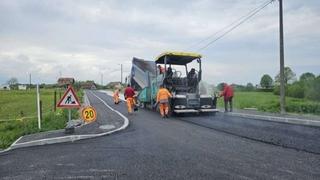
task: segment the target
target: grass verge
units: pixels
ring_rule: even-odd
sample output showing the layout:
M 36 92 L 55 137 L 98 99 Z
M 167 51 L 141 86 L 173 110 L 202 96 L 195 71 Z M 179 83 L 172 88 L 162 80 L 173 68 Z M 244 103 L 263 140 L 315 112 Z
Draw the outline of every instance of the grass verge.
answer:
M 0 148 L 3 149 L 9 147 L 15 140 L 21 136 L 34 133 L 47 131 L 60 129 L 64 128 L 68 118 L 68 110 L 58 109 L 54 113 L 54 105 L 53 101 L 54 97 L 54 89 L 41 89 L 41 93 L 40 98 L 42 102 L 43 106 L 43 118 L 41 122 L 41 130 L 38 129 L 36 101 L 36 95 L 35 90 L 27 91 L 0 91 L 0 100 L 1 104 L 0 115 L 1 119 L 0 124 Z M 77 109 L 72 109 L 72 118 L 74 119 L 78 118 L 79 114 Z M 77 94 L 79 99 L 82 100 L 83 92 L 79 91 Z M 57 102 L 59 99 L 60 93 L 58 90 L 57 97 Z
M 260 111 L 271 112 L 278 112 L 280 111 L 280 107 L 279 96 L 275 95 L 271 92 L 235 92 L 235 95 L 233 101 L 234 108 L 240 109 L 249 108 L 256 108 Z M 320 102 L 303 99 L 296 98 L 286 97 L 286 111 L 292 113 L 305 114 L 309 114 L 320 115 Z M 218 103 L 218 107 L 220 108 L 224 108 L 224 105 L 223 98 L 219 98 Z

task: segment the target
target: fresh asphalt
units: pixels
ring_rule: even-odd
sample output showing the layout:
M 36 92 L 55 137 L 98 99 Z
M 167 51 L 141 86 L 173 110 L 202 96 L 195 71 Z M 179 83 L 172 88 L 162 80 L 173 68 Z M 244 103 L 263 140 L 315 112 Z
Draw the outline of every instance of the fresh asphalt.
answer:
M 320 132 L 319 128 L 286 124 L 232 117 L 220 113 L 215 116 L 200 116 L 172 117 L 168 119 L 162 119 L 157 112 L 142 109 L 133 115 L 127 115 L 124 102 L 116 106 L 112 104 L 111 97 L 101 92 L 92 91 L 114 108 L 128 117 L 131 125 L 125 130 L 108 136 L 68 143 L 32 147 L 13 150 L 0 155 L 0 179 L 7 179 L 320 179 L 320 150 L 319 146 Z M 101 102 L 92 104 L 98 109 L 98 113 L 105 113 L 100 109 L 107 108 Z M 90 101 L 97 102 L 94 96 L 89 96 Z

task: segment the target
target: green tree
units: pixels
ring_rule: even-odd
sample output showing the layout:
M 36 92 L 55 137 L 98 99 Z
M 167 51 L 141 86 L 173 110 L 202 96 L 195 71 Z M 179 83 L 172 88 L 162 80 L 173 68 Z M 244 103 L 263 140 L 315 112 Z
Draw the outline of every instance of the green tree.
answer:
M 12 85 L 14 85 L 18 83 L 18 79 L 15 77 L 10 78 L 7 82 L 7 84 Z
M 78 91 L 81 87 L 81 83 L 84 83 L 80 81 L 75 81 L 73 85 L 74 88 Z
M 7 82 L 7 83 L 10 87 L 12 89 L 17 89 L 18 81 L 19 80 L 15 77 L 10 78 Z
M 306 94 L 305 95 L 307 99 L 313 100 L 320 101 L 320 76 L 318 76 L 318 77 L 308 83 L 308 87 L 306 91 Z
M 305 84 L 301 81 L 297 81 L 292 84 L 288 85 L 287 92 L 287 96 L 298 98 L 304 98 L 305 96 Z
M 290 82 L 294 82 L 296 79 L 296 74 L 292 71 L 290 67 L 285 67 L 284 70 L 284 80 L 285 84 L 288 84 Z M 280 73 L 278 73 L 275 78 L 275 82 L 280 83 Z
M 224 83 L 222 83 L 224 82 L 220 83 L 217 85 L 217 89 L 220 91 L 222 91 L 224 87 Z
M 254 89 L 254 87 L 252 83 L 247 83 L 246 88 L 247 91 L 253 91 Z
M 272 87 L 273 83 L 273 80 L 270 75 L 266 74 L 264 74 L 261 79 L 260 83 L 261 87 L 265 88 L 269 89 L 268 88 Z
M 307 73 L 303 73 L 300 77 L 300 81 L 305 81 L 303 82 L 313 80 L 316 78 L 314 74 L 309 72 L 305 72 Z

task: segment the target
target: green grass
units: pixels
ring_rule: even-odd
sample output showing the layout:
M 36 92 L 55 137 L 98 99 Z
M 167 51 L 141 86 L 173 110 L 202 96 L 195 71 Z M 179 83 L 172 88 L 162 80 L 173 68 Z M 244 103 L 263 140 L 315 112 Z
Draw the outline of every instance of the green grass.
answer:
M 6 148 L 10 146 L 16 139 L 23 135 L 39 132 L 59 129 L 64 128 L 67 121 L 67 110 L 57 109 L 56 113 L 53 111 L 54 105 L 53 98 L 54 100 L 54 89 L 41 89 L 40 94 L 40 98 L 42 102 L 43 106 L 43 118 L 41 123 L 42 129 L 38 131 L 37 117 L 36 90 L 20 91 L 0 91 L 0 102 L 1 106 L 0 111 L 0 148 Z M 72 118 L 77 118 L 79 114 L 75 108 L 72 112 Z M 82 100 L 83 93 L 80 91 L 77 93 L 80 100 Z M 59 99 L 59 90 L 57 93 L 57 102 Z M 63 94 L 62 90 L 60 94 Z
M 251 108 L 256 108 L 260 111 L 273 112 L 279 112 L 280 109 L 279 96 L 272 94 L 274 93 L 268 92 L 235 92 L 235 97 L 234 95 L 233 103 L 234 107 L 238 109 Z M 320 102 L 312 101 L 309 100 L 296 98 L 286 97 L 286 109 L 288 112 L 297 113 L 306 113 L 320 115 Z M 220 108 L 224 108 L 224 106 L 223 97 L 218 99 L 218 107 Z
M 27 91 L 0 91 L 0 105 L 1 103 L 0 112 L 0 119 L 15 119 L 23 117 L 32 116 L 36 116 L 37 114 L 36 94 L 36 90 L 29 90 Z M 42 102 L 43 106 L 43 112 L 45 113 L 53 110 L 53 91 L 55 90 L 49 90 L 45 89 L 47 90 L 41 90 L 41 93 L 40 98 Z

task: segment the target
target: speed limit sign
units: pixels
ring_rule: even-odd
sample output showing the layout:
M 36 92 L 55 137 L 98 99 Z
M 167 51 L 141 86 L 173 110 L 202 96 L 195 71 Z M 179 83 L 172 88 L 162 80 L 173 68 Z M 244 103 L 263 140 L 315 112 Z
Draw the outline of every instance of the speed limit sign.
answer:
M 90 106 L 83 108 L 81 115 L 82 113 L 82 119 L 86 122 L 92 122 L 96 120 L 96 118 L 97 114 L 95 109 L 91 106 Z

